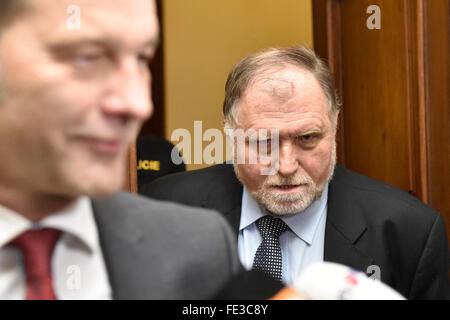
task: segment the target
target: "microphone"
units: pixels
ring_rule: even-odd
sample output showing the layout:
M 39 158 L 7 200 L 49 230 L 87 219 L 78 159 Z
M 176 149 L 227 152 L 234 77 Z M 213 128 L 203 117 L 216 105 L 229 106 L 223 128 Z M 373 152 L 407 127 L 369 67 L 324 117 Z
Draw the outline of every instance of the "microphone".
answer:
M 306 268 L 294 282 L 294 287 L 304 296 L 308 299 L 315 300 L 405 300 L 405 298 L 396 291 L 380 281 L 370 279 L 364 273 L 340 264 L 328 262 L 318 262 L 312 264 Z

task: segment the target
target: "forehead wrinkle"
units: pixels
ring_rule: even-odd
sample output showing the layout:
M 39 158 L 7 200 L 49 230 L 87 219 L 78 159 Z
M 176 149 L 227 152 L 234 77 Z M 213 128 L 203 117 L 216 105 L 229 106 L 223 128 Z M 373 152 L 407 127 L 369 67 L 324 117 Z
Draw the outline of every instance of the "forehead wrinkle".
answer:
M 290 68 L 272 69 L 263 73 L 254 78 L 244 91 L 239 101 L 239 106 L 237 114 L 241 124 L 247 127 L 249 123 L 254 124 L 259 121 L 277 121 L 277 119 L 289 121 L 298 118 L 301 114 L 316 113 L 319 118 L 327 117 L 321 121 L 326 123 L 330 116 L 327 106 L 327 101 L 324 93 L 317 80 L 311 72 L 301 69 L 303 68 Z M 262 120 L 266 118 L 271 120 Z
M 297 100 L 293 102 L 300 102 L 300 106 L 313 104 L 317 101 L 310 101 L 320 99 L 326 102 L 326 98 L 320 85 L 311 72 L 298 68 L 286 68 L 266 71 L 254 78 L 244 91 L 241 100 L 253 101 L 253 105 L 258 104 L 274 105 L 277 107 L 285 105 L 287 107 L 291 100 Z
M 254 91 L 265 94 L 270 96 L 275 102 L 279 104 L 283 104 L 290 100 L 294 96 L 295 86 L 291 81 L 283 79 L 271 78 L 264 78 L 254 84 Z
M 326 129 L 327 125 L 326 124 L 327 121 L 320 112 L 308 112 L 299 117 L 298 113 L 291 117 L 287 117 L 282 113 L 277 113 L 281 116 L 276 116 L 272 113 L 265 113 L 249 118 L 246 128 L 252 128 L 256 130 L 263 129 L 273 130 L 274 129 L 279 130 L 280 134 L 285 132 L 302 133 L 313 130 L 316 131 L 317 129 L 323 133 Z

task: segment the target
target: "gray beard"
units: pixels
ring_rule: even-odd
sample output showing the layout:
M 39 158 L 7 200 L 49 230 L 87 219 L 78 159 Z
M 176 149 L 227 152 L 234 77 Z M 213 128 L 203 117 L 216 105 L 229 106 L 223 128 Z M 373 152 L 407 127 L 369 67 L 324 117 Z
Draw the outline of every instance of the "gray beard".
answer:
M 327 178 L 324 183 L 317 185 L 314 182 L 309 176 L 295 177 L 281 177 L 277 175 L 267 177 L 262 187 L 258 190 L 251 190 L 247 187 L 248 190 L 257 203 L 267 210 L 275 216 L 291 216 L 301 212 L 308 208 L 313 202 L 320 198 L 325 188 L 331 180 L 333 176 L 336 163 L 336 144 L 333 142 L 332 152 Z M 280 184 L 307 184 L 307 189 L 299 193 L 284 195 L 269 190 L 268 185 L 272 185 L 274 181 L 285 181 Z M 233 163 L 234 169 L 236 176 L 241 183 L 245 185 L 241 176 L 237 165 Z

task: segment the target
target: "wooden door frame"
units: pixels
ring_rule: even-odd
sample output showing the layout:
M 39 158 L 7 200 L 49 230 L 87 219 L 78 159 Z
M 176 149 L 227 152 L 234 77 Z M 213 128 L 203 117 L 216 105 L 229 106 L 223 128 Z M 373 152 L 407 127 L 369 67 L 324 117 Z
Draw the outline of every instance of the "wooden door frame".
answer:
M 341 51 L 340 10 L 340 5 L 338 0 L 312 0 L 313 8 L 313 28 L 314 50 L 320 57 L 326 61 L 334 77 L 335 85 L 339 94 L 343 92 Z M 338 144 L 337 157 L 340 164 L 345 166 L 344 139 L 344 128 L 342 124 L 344 115 L 343 112 L 340 112 L 338 124 L 337 143 Z
M 446 219 L 448 236 L 450 237 L 450 199 L 447 185 L 450 180 L 450 103 L 450 58 L 448 54 L 450 50 L 450 0 L 397 0 L 404 1 L 405 13 L 405 21 L 408 31 L 406 40 L 408 44 L 408 88 L 410 96 L 408 120 L 411 123 L 409 145 L 411 157 L 410 162 L 410 178 L 417 191 L 416 196 L 443 214 Z M 338 92 L 343 93 L 341 33 L 340 27 L 341 23 L 340 5 L 343 0 L 312 0 L 313 10 L 313 26 L 315 51 L 328 62 L 330 68 L 334 75 Z M 340 163 L 345 165 L 344 142 L 344 112 L 340 113 L 338 138 L 338 158 Z
M 147 134 L 153 134 L 164 137 L 165 133 L 165 110 L 164 87 L 164 68 L 163 23 L 163 9 L 162 0 L 156 0 L 157 11 L 160 31 L 160 42 L 153 59 L 149 66 L 151 70 L 152 79 L 151 86 L 153 109 L 153 115 L 148 121 L 144 123 L 139 134 L 139 136 Z M 123 189 L 134 194 L 138 192 L 137 170 L 136 169 L 137 163 L 136 140 L 131 143 L 128 153 L 126 164 L 126 174 L 125 183 Z

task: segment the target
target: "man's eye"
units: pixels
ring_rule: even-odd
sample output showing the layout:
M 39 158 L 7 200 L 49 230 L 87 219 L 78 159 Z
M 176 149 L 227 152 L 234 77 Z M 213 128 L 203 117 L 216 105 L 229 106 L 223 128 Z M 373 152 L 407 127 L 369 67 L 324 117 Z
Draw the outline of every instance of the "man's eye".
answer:
M 87 66 L 92 64 L 100 60 L 101 59 L 101 55 L 99 54 L 80 54 L 75 57 L 75 63 L 80 66 Z
M 150 63 L 152 59 L 152 57 L 148 55 L 144 54 L 140 54 L 139 56 L 138 54 L 138 62 L 143 65 L 147 67 Z
M 317 141 L 317 135 L 315 134 L 307 134 L 297 137 L 297 140 L 301 143 L 305 144 L 306 145 L 310 145 Z

